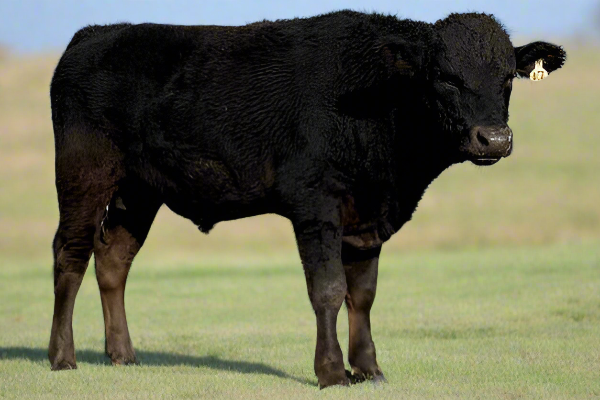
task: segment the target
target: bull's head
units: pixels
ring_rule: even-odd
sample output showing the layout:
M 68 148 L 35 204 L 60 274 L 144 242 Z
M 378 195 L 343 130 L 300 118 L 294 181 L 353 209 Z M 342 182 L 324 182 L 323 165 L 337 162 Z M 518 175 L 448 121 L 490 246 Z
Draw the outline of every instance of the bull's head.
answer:
M 540 80 L 563 65 L 566 54 L 560 46 L 542 42 L 536 42 L 514 48 L 508 35 L 500 24 L 490 15 L 470 13 L 466 14 L 454 14 L 434 24 L 428 43 L 412 43 L 405 41 L 394 46 L 395 65 L 403 74 L 410 73 L 411 79 L 419 81 L 423 99 L 438 130 L 443 132 L 445 142 L 452 147 L 448 150 L 456 153 L 454 159 L 458 161 L 471 161 L 478 165 L 491 165 L 511 154 L 513 146 L 513 134 L 508 125 L 508 109 L 513 79 L 517 76 Z

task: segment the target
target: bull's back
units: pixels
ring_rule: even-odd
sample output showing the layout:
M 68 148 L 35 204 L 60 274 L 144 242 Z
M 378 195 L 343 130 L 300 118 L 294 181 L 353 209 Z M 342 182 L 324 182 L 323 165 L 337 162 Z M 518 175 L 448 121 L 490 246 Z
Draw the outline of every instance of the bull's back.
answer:
M 194 44 L 192 39 L 167 26 L 151 25 L 116 24 L 104 26 L 90 26 L 82 29 L 75 34 L 58 64 L 54 74 L 51 86 L 51 100 L 55 125 L 67 125 L 84 121 L 108 131 L 119 132 L 123 135 L 133 134 L 139 130 L 139 123 L 145 107 L 158 97 L 166 84 L 181 67 L 194 49 Z M 118 141 L 125 137 L 114 137 Z

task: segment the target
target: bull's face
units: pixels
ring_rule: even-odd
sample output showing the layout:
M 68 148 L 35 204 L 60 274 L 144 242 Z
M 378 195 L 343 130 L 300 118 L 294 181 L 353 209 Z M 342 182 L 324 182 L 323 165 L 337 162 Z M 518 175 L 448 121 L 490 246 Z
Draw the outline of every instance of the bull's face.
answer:
M 536 66 L 536 61 L 542 60 L 543 71 L 533 73 L 532 78 L 538 79 L 561 67 L 565 58 L 565 52 L 558 46 L 541 42 L 537 42 L 514 49 L 509 37 L 502 27 L 493 17 L 483 14 L 454 14 L 434 24 L 431 42 L 420 46 L 426 52 L 403 48 L 409 65 L 420 64 L 414 78 L 422 82 L 424 100 L 431 114 L 430 120 L 435 121 L 433 129 L 444 136 L 438 138 L 446 144 L 444 152 L 452 153 L 452 159 L 459 162 L 468 160 L 478 165 L 491 165 L 510 155 L 513 148 L 513 133 L 508 125 L 508 111 L 513 79 L 518 76 L 529 77 Z
M 560 67 L 564 61 L 564 53 L 560 47 L 539 42 L 515 49 L 503 28 L 492 17 L 479 14 L 455 14 L 435 24 L 437 50 L 431 55 L 427 78 L 436 101 L 430 104 L 440 117 L 444 134 L 452 136 L 456 142 L 460 159 L 470 161 L 478 165 L 491 165 L 511 154 L 513 147 L 513 134 L 508 125 L 508 111 L 513 79 L 520 74 L 528 77 L 534 68 L 536 60 L 541 59 L 547 73 Z
M 503 30 L 493 19 L 477 16 L 470 18 L 465 14 L 452 16 L 436 24 L 437 44 L 438 49 L 432 54 L 427 78 L 432 88 L 431 94 L 437 99 L 432 105 L 436 112 L 440 116 L 444 134 L 453 136 L 462 160 L 469 160 L 478 165 L 490 165 L 511 154 L 513 136 L 508 124 L 508 108 L 512 86 L 512 81 L 516 73 L 516 58 L 514 49 L 507 34 Z

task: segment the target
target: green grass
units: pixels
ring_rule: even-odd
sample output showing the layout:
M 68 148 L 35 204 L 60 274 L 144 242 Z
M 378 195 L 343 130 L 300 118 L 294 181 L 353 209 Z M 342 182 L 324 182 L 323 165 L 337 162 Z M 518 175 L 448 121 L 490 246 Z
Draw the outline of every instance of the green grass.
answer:
M 600 257 L 599 242 L 559 246 L 442 252 L 418 252 L 403 256 L 391 252 L 382 258 L 378 294 L 371 318 L 380 363 L 390 383 L 377 389 L 368 384 L 318 392 L 312 366 L 315 337 L 315 321 L 306 293 L 301 265 L 295 255 L 269 258 L 268 254 L 243 259 L 231 256 L 204 260 L 199 256 L 197 264 L 166 264 L 143 257 L 134 265 L 126 291 L 130 331 L 142 365 L 129 367 L 111 367 L 103 353 L 103 319 L 93 271 L 87 273 L 76 304 L 74 324 L 78 371 L 50 372 L 46 354 L 52 314 L 52 281 L 48 265 L 6 262 L 0 273 L 0 397 L 19 398 L 25 397 L 196 398 L 394 398 L 588 398 L 600 396 Z M 340 343 L 346 350 L 348 330 L 343 308 L 338 323 Z

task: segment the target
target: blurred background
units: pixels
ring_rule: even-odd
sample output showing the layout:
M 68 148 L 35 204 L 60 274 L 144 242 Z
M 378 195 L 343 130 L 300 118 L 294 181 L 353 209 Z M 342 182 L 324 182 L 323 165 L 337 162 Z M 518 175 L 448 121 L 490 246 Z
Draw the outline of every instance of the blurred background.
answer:
M 590 0 L 555 1 L 469 1 L 307 0 L 302 2 L 214 0 L 109 0 L 105 1 L 47 0 L 0 0 L 0 260 L 26 260 L 30 262 L 51 264 L 51 241 L 59 220 L 54 183 L 54 151 L 49 99 L 49 82 L 58 59 L 75 31 L 86 25 L 124 21 L 187 24 L 240 25 L 258 20 L 308 16 L 343 8 L 390 13 L 403 17 L 434 22 L 451 12 L 480 11 L 495 14 L 511 34 L 515 46 L 534 40 L 545 40 L 564 45 L 569 56 L 565 67 L 539 84 L 522 79 L 515 82 L 510 109 L 510 125 L 515 133 L 515 150 L 511 157 L 490 168 L 481 168 L 468 164 L 454 166 L 434 182 L 426 193 L 413 219 L 385 247 L 387 251 L 468 248 L 486 246 L 505 247 L 572 242 L 596 242 L 600 237 L 600 136 L 598 132 L 600 95 L 600 51 L 598 45 L 600 26 L 599 2 Z M 208 237 L 200 233 L 193 224 L 163 207 L 138 258 L 148 262 L 198 262 L 208 257 L 296 256 L 293 233 L 289 221 L 272 215 L 218 224 Z

